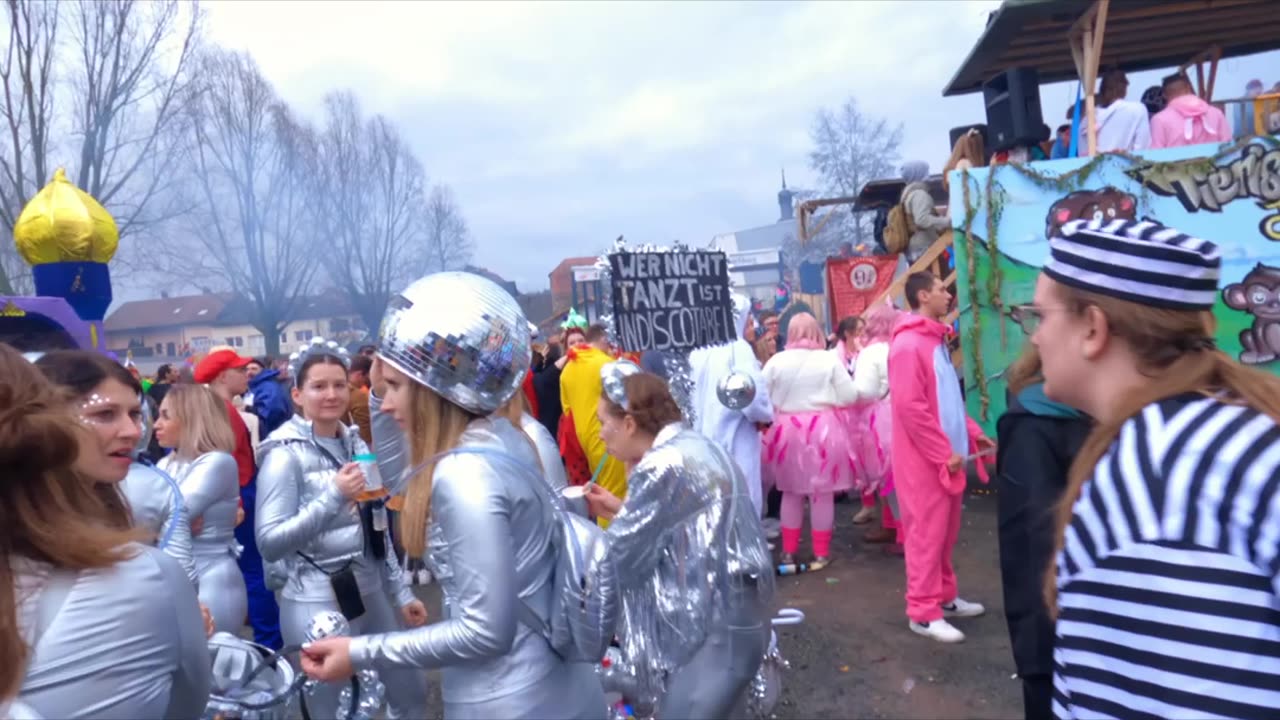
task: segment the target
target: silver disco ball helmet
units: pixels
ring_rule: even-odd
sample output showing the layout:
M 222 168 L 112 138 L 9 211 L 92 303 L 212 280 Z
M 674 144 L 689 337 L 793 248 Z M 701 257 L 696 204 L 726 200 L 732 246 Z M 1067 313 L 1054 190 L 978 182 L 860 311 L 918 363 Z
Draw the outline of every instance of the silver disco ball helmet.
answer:
M 461 272 L 443 272 L 422 277 L 392 299 L 383 318 L 379 334 L 379 354 L 382 359 L 451 402 L 474 414 L 489 415 L 505 405 L 519 389 L 531 362 L 529 324 L 515 299 L 499 285 L 479 275 Z

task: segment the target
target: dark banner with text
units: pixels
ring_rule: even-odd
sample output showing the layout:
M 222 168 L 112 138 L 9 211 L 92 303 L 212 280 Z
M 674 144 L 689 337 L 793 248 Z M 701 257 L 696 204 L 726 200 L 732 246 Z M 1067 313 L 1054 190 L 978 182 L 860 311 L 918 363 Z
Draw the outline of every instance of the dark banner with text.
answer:
M 898 254 L 834 259 L 827 260 L 828 294 L 831 311 L 832 325 L 836 325 L 844 317 L 860 315 L 889 288 L 893 281 L 899 258 Z
M 686 351 L 720 344 L 736 339 L 730 294 L 727 260 L 723 252 L 626 252 L 610 254 L 614 327 L 621 347 L 628 351 Z

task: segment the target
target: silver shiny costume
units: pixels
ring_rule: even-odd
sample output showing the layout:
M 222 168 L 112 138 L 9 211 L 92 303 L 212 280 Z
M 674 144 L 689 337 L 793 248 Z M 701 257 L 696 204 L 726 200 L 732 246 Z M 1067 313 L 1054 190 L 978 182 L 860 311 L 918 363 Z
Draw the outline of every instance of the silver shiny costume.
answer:
M 622 656 L 636 671 L 642 695 L 656 701 L 656 717 L 686 720 L 727 717 L 744 697 L 744 691 L 760 664 L 769 640 L 769 609 L 774 589 L 773 572 L 764 532 L 745 485 L 744 477 L 721 447 L 677 422 L 661 430 L 653 445 L 628 476 L 628 493 L 622 508 L 607 530 L 623 590 Z
M 155 548 L 135 545 L 136 554 L 112 567 L 72 574 L 50 573 L 49 565 L 19 559 L 14 562 L 15 586 L 20 599 L 18 619 L 26 640 L 33 648 L 17 699 L 43 718 L 118 718 L 132 720 L 168 718 L 198 718 L 206 705 L 210 680 L 210 659 L 194 588 L 178 563 Z
M 130 467 L 126 477 L 119 487 L 129 505 L 135 528 L 143 528 L 155 537 L 155 546 L 174 559 L 182 566 L 194 586 L 198 586 L 198 577 L 193 554 L 193 538 L 181 491 L 176 482 L 154 466 L 135 461 Z
M 569 485 L 563 461 L 561 457 L 558 445 L 545 426 L 530 414 L 524 413 L 521 419 L 521 429 L 533 444 L 539 457 L 542 475 L 547 482 L 553 493 L 559 494 Z M 588 517 L 588 509 L 584 498 L 564 499 L 566 507 L 571 511 L 583 517 Z
M 329 575 L 350 566 L 360 589 L 365 613 L 350 622 L 351 635 L 392 632 L 405 628 L 398 609 L 415 599 L 397 560 L 389 535 L 384 534 L 387 557 L 377 561 L 368 548 L 357 504 L 343 497 L 334 482 L 338 467 L 368 449 L 355 428 L 342 426 L 343 434 L 337 438 L 316 438 L 311 422 L 296 415 L 266 438 L 259 450 L 255 538 L 264 560 L 283 568 L 287 579 L 279 593 L 281 633 L 287 645 L 305 642 L 308 623 L 319 611 L 339 609 Z M 426 701 L 426 678 L 421 672 L 384 673 L 392 717 L 424 717 Z M 305 699 L 312 717 L 333 718 L 342 682 L 322 685 Z
M 435 465 L 427 561 L 443 592 L 443 618 L 438 622 L 404 632 L 354 638 L 350 653 L 355 668 L 376 668 L 384 673 L 393 668 L 441 669 L 445 717 L 453 720 L 501 718 L 603 718 L 605 709 L 603 693 L 591 665 L 562 661 L 543 636 L 520 621 L 520 602 L 548 618 L 554 590 L 556 516 L 543 489 L 531 486 L 527 479 L 498 471 L 486 457 L 463 454 L 444 457 Z M 527 467 L 542 467 L 531 443 L 504 418 L 488 417 L 474 420 L 462 436 L 458 447 L 489 447 L 508 454 Z M 376 436 L 388 426 L 375 418 L 373 426 L 378 450 L 404 440 L 397 427 L 392 438 Z
M 182 492 L 188 517 L 192 523 L 198 518 L 202 519 L 202 528 L 193 538 L 193 553 L 199 581 L 199 600 L 210 610 L 217 630 L 235 633 L 244 625 L 247 613 L 247 598 L 245 582 L 236 561 L 241 549 L 234 536 L 240 497 L 238 469 L 234 457 L 227 453 L 214 450 L 189 461 L 180 459 L 174 454 L 169 454 L 157 466 L 176 480 Z

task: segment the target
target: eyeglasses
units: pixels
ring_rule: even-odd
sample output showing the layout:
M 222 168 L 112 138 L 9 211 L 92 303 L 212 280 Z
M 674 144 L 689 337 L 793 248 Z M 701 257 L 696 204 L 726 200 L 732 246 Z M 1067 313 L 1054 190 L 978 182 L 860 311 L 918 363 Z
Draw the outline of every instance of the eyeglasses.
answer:
M 1010 312 L 1010 317 L 1019 324 L 1023 331 L 1029 336 L 1034 334 L 1043 320 L 1046 312 L 1053 310 L 1064 310 L 1068 308 L 1046 308 L 1038 307 L 1032 304 L 1015 305 Z

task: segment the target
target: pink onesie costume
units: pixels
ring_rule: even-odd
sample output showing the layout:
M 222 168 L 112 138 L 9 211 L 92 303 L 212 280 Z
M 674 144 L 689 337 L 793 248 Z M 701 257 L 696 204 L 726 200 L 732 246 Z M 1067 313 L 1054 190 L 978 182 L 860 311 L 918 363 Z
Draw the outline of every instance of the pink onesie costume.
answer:
M 915 314 L 904 316 L 895 327 L 888 362 L 892 424 L 892 464 L 894 483 L 899 498 L 905 542 L 907 616 L 914 622 L 927 623 L 943 618 L 942 606 L 957 599 L 957 584 L 952 562 L 952 551 L 958 537 L 966 475 L 964 466 L 954 473 L 947 470 L 947 462 L 954 454 L 967 455 L 976 451 L 978 438 L 983 437 L 980 427 L 966 415 L 959 382 L 945 342 L 952 329 L 941 323 Z M 981 480 L 987 481 L 985 466 L 977 465 Z

